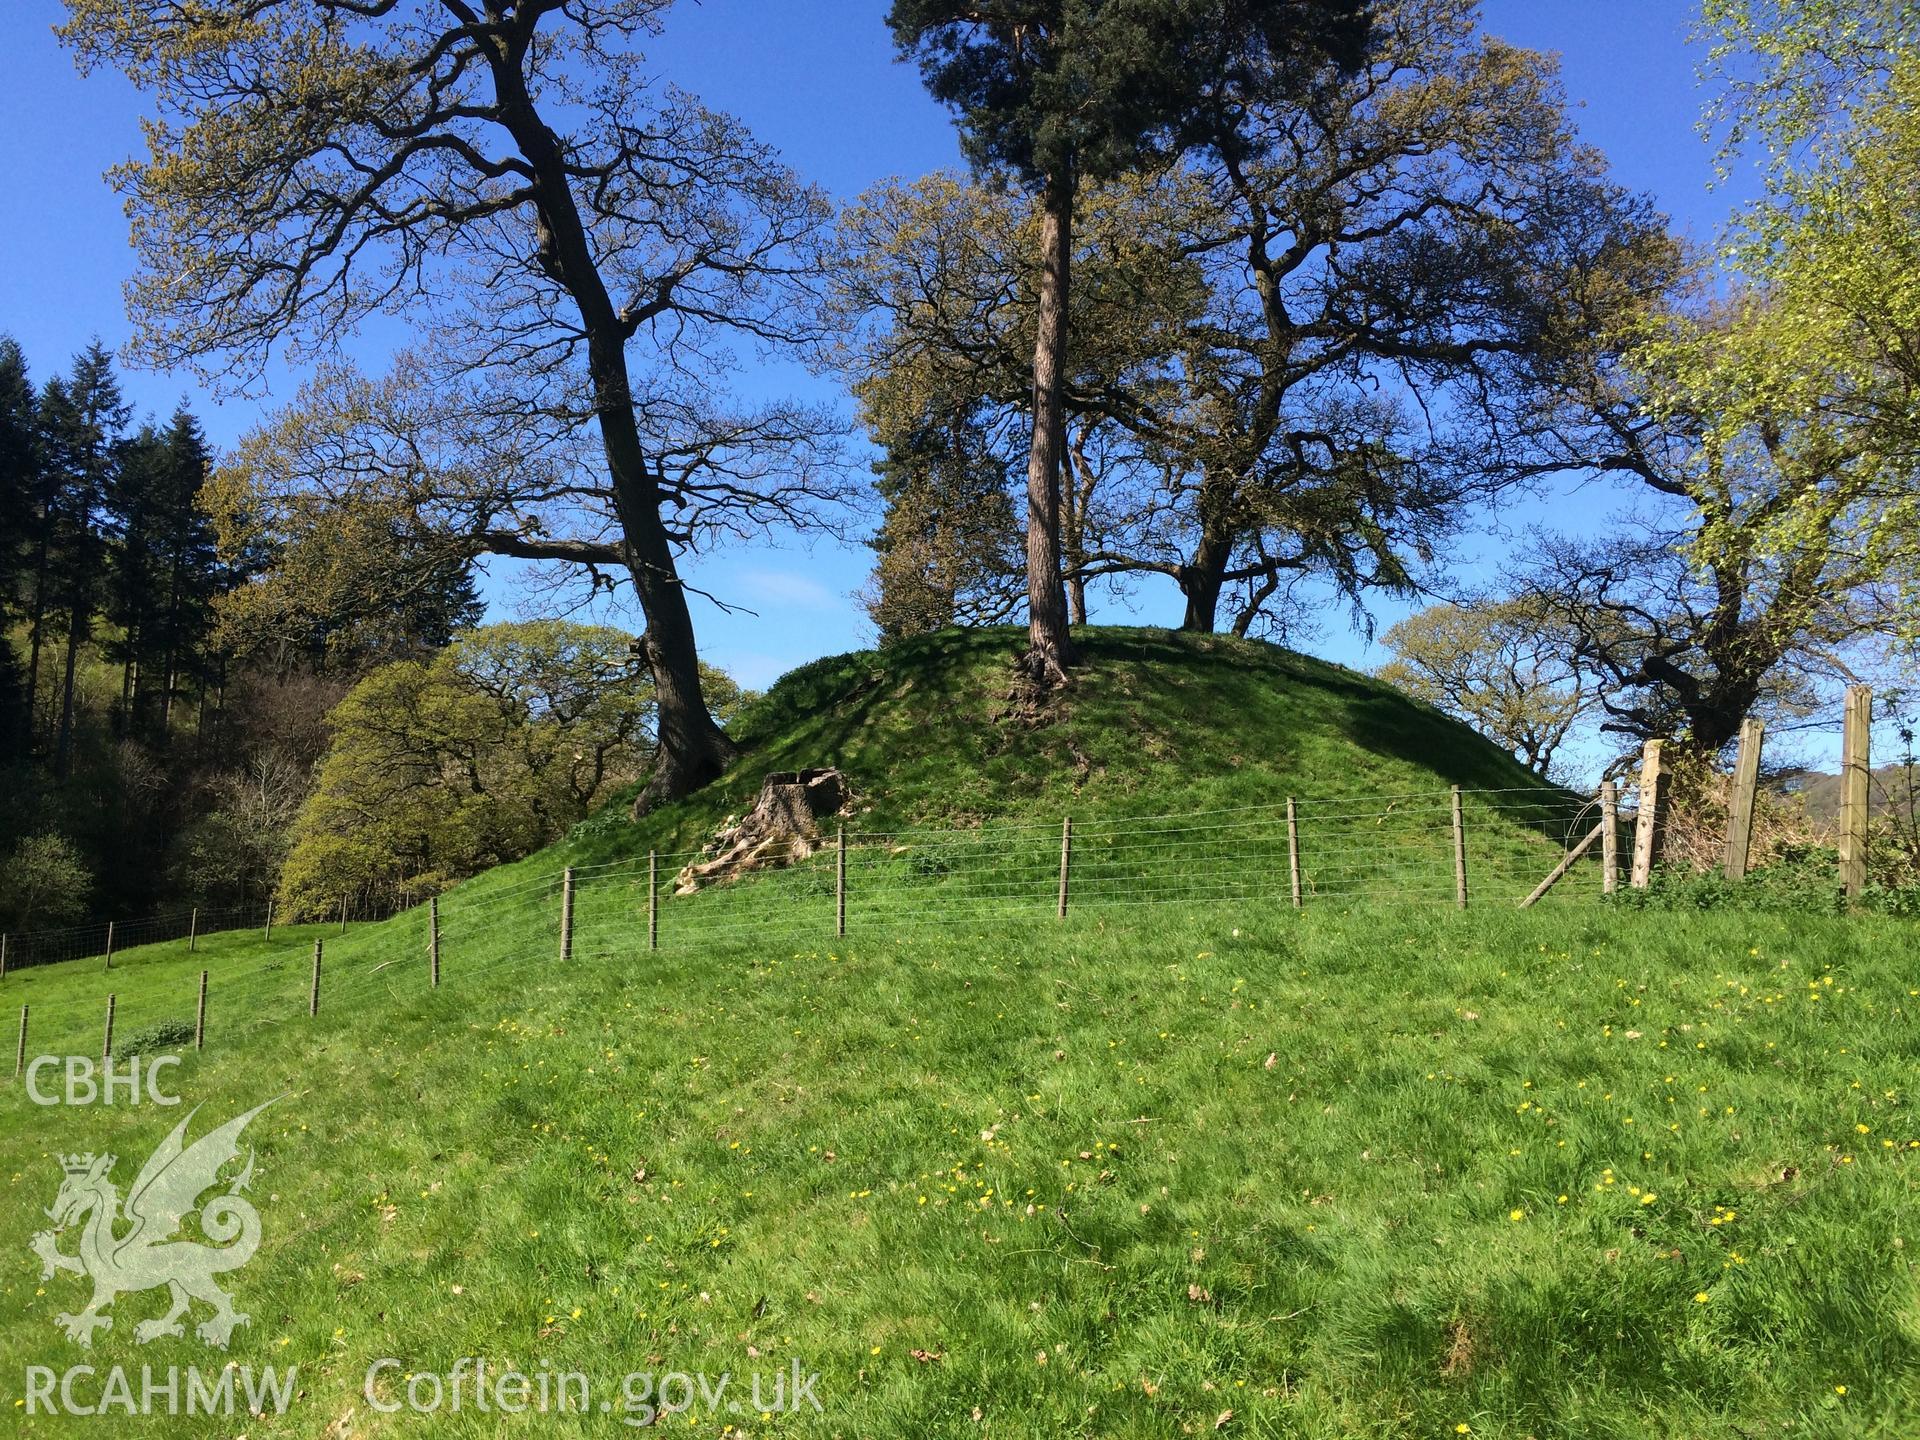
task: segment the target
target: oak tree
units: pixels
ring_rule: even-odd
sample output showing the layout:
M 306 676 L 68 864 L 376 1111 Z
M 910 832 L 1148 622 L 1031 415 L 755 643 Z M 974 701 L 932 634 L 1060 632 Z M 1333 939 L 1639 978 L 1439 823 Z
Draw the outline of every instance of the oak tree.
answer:
M 644 646 L 659 705 L 659 747 L 650 798 L 676 797 L 714 778 L 734 754 L 705 695 L 670 511 L 683 502 L 669 475 L 672 455 L 698 452 L 753 505 L 752 476 L 728 471 L 725 456 L 743 431 L 756 443 L 761 417 L 715 403 L 734 338 L 781 339 L 779 292 L 825 203 L 732 119 L 649 77 L 634 47 L 659 30 L 669 0 L 234 0 L 71 0 L 62 35 L 84 67 L 113 64 L 153 97 L 148 156 L 117 168 L 140 267 L 129 294 L 144 357 L 162 366 L 190 365 L 243 384 L 279 345 L 296 361 L 331 354 L 364 320 L 398 313 L 428 331 L 443 376 L 487 392 L 490 410 L 542 431 L 595 437 L 600 473 L 574 496 L 600 526 L 591 536 L 543 534 L 526 516 L 492 530 L 483 544 L 499 552 L 564 561 L 586 557 L 625 576 L 647 617 Z

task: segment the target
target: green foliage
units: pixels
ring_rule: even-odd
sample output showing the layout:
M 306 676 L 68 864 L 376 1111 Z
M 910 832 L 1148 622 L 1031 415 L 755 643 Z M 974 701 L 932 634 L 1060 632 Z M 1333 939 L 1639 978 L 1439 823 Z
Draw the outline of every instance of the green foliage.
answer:
M 86 915 L 95 880 L 74 843 L 55 833 L 28 836 L 0 862 L 0 913 L 7 915 L 10 929 L 55 928 L 78 920 Z
M 118 1055 L 150 1055 L 160 1051 L 177 1050 L 192 1044 L 195 1036 L 194 1025 L 189 1021 L 177 1019 L 162 1021 L 116 1037 L 115 1050 Z
M 1398 658 L 1377 672 L 1380 678 L 1452 714 L 1513 753 L 1538 774 L 1550 774 L 1554 755 L 1576 724 L 1594 708 L 1594 698 L 1574 652 L 1573 638 L 1542 605 L 1523 599 L 1431 606 L 1393 625 L 1381 640 Z
M 636 661 L 633 637 L 617 630 L 550 621 L 489 626 L 463 635 L 431 659 L 398 661 L 376 669 L 360 681 L 328 717 L 333 739 L 314 788 L 295 822 L 279 893 L 289 915 L 323 915 L 345 895 L 415 898 L 487 867 L 519 858 L 558 837 L 611 793 L 643 773 L 654 741 L 652 684 Z M 724 675 L 706 674 L 707 692 L 729 702 L 736 692 Z
M 917 61 L 930 94 L 957 113 L 965 148 L 977 165 L 1009 167 L 1030 181 L 1072 173 L 1095 180 L 1120 175 L 1206 137 L 1221 117 L 1221 96 L 1249 88 L 1282 88 L 1331 58 L 1352 65 L 1364 51 L 1368 25 L 1362 0 L 1094 0 L 997 0 L 984 4 L 953 0 L 894 0 L 886 19 L 903 56 Z
M 1920 326 L 1920 74 L 1920 12 L 1900 0 L 1783 4 L 1776 0 L 1710 0 L 1703 21 L 1714 42 L 1709 73 L 1722 87 L 1709 116 L 1723 126 L 1730 156 L 1764 148 L 1767 193 L 1743 213 L 1727 248 L 1727 259 L 1767 302 L 1749 325 L 1706 354 L 1688 356 L 1687 375 L 1710 399 L 1717 436 L 1728 441 L 1794 420 L 1812 443 L 1846 456 L 1852 485 L 1837 517 L 1824 491 L 1794 493 L 1777 506 L 1760 538 L 1776 555 L 1787 556 L 1834 533 L 1886 584 L 1903 640 L 1919 639 L 1920 495 L 1913 458 L 1920 449 L 1920 360 L 1911 341 Z

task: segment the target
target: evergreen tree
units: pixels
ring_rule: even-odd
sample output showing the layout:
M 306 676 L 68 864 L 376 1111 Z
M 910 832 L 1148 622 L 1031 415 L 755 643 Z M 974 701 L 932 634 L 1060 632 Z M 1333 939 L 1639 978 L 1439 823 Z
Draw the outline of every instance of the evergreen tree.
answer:
M 41 406 L 41 435 L 47 474 L 48 547 L 46 613 L 60 615 L 65 622 L 66 644 L 53 765 L 53 777 L 64 780 L 70 772 L 73 749 L 76 675 L 80 649 L 91 637 L 96 605 L 104 585 L 108 502 L 130 412 L 113 373 L 111 355 L 96 341 L 78 356 L 65 384 L 49 386 Z
M 183 404 L 173 413 L 165 439 L 165 458 L 154 533 L 157 575 L 160 583 L 152 651 L 163 679 L 160 720 L 163 730 L 171 728 L 174 704 L 184 679 L 203 687 L 215 678 L 216 663 L 208 648 L 214 622 L 213 601 L 222 583 L 220 557 L 212 519 L 203 506 L 203 492 L 211 467 L 211 455 L 198 421 Z
M 1202 147 L 1245 147 L 1235 97 L 1251 85 L 1284 92 L 1327 62 L 1356 65 L 1365 53 L 1369 25 L 1364 0 L 894 0 L 886 20 L 903 55 L 916 60 L 930 94 L 955 111 L 967 155 L 976 165 L 1010 172 L 1037 194 L 1041 216 L 1041 278 L 1032 370 L 1032 431 L 1028 467 L 1028 675 L 1039 685 L 1059 684 L 1073 658 L 1061 561 L 1061 472 L 1066 456 L 1064 385 L 1074 197 L 1081 181 L 1107 178 Z
M 11 337 L 0 337 L 0 756 L 21 757 L 30 743 L 30 704 L 20 666 L 9 633 L 13 619 L 24 610 L 25 588 L 31 569 L 39 526 L 35 502 L 38 486 L 35 435 L 35 401 L 22 350 Z

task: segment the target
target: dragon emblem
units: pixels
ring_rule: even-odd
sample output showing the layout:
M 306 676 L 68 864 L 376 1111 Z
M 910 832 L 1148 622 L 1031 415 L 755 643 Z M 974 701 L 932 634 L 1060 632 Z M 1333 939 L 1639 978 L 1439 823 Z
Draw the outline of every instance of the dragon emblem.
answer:
M 276 1101 L 270 1100 L 187 1145 L 184 1138 L 197 1107 L 178 1124 L 141 1168 L 123 1205 L 112 1177 L 115 1155 L 61 1155 L 65 1177 L 53 1206 L 45 1212 L 55 1228 L 35 1234 L 30 1245 L 43 1262 L 43 1280 L 65 1270 L 89 1277 L 95 1286 L 90 1302 L 77 1314 L 63 1313 L 55 1318 L 70 1339 L 89 1347 L 95 1330 L 111 1330 L 114 1320 L 103 1312 L 118 1296 L 168 1286 L 172 1304 L 166 1316 L 137 1323 L 134 1333 L 139 1343 L 184 1335 L 182 1320 L 194 1299 L 212 1307 L 215 1313 L 195 1329 L 207 1344 L 225 1349 L 235 1326 L 248 1323 L 250 1316 L 234 1311 L 231 1297 L 214 1282 L 216 1276 L 243 1266 L 259 1248 L 260 1224 L 256 1208 L 241 1196 L 252 1180 L 253 1154 L 224 1190 L 200 1206 L 200 1197 L 219 1183 L 218 1172 L 239 1154 L 238 1138 L 249 1122 Z M 181 1219 L 197 1208 L 199 1229 L 211 1245 L 182 1236 Z M 67 1255 L 57 1248 L 62 1231 L 80 1226 L 77 1255 Z

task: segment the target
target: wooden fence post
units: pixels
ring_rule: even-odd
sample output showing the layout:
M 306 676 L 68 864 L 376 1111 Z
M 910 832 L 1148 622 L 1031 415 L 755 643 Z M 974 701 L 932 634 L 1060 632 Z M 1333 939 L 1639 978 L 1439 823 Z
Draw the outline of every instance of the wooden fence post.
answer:
M 270 941 L 273 926 L 274 906 L 273 897 L 269 896 L 267 901 L 265 925 L 263 940 Z
M 4 932 L 0 932 L 0 981 L 4 981 L 7 969 L 7 959 L 8 935 Z
M 102 1061 L 111 1059 L 116 1005 L 116 996 L 110 993 L 107 999 L 103 1040 Z
M 437 895 L 429 898 L 429 923 L 430 927 L 429 944 L 430 988 L 438 989 L 440 982 L 440 927 Z
M 1740 880 L 1747 872 L 1750 856 L 1752 828 L 1764 730 L 1763 721 L 1750 717 L 1741 724 L 1736 765 L 1731 782 L 1728 829 L 1723 873 L 1730 880 Z
M 1456 899 L 1457 908 L 1464 910 L 1468 904 L 1467 861 L 1461 787 L 1454 785 L 1451 789 L 1451 811 Z
M 1847 687 L 1844 714 L 1840 827 L 1838 842 L 1840 880 L 1849 900 L 1860 896 L 1866 884 L 1870 761 L 1871 688 L 1862 684 Z
M 340 934 L 345 935 L 347 931 L 348 919 L 348 897 L 343 895 L 340 906 Z
M 1519 908 L 1526 909 L 1537 903 L 1572 867 L 1602 834 L 1605 823 L 1604 818 L 1576 844 L 1566 852 L 1554 868 L 1519 904 Z
M 1655 739 L 1644 742 L 1630 885 L 1636 889 L 1648 888 L 1653 866 L 1657 862 L 1660 839 L 1661 808 L 1665 800 L 1664 741 Z
M 846 863 L 847 855 L 845 826 L 843 822 L 838 826 L 836 866 L 836 935 L 843 938 L 846 933 Z
M 104 970 L 111 971 L 115 930 L 115 921 L 109 920 L 106 933 Z
M 311 1019 L 317 1017 L 320 999 L 323 957 L 323 941 L 317 938 L 314 945 L 309 1004 L 309 1013 Z
M 648 864 L 649 886 L 648 909 L 648 941 L 650 950 L 658 950 L 658 905 L 657 852 L 650 849 Z
M 197 1052 L 204 1048 L 208 983 L 208 972 L 204 970 L 199 975 L 194 1045 Z
M 29 1014 L 29 1006 L 23 1005 L 21 1009 L 19 1032 L 17 1049 L 15 1079 L 20 1078 L 24 1069 L 28 1036 Z
M 1071 817 L 1067 816 L 1063 820 L 1059 868 L 1057 918 L 1064 920 L 1068 912 L 1071 845 Z
M 197 950 L 197 906 L 192 911 L 190 918 L 189 943 L 189 952 L 194 954 Z
M 1604 896 L 1616 893 L 1618 881 L 1618 818 L 1617 788 L 1614 782 L 1606 781 L 1601 784 L 1599 791 L 1599 804 L 1602 829 L 1602 888 Z
M 1294 797 L 1289 797 L 1286 806 L 1291 901 L 1294 908 L 1299 909 L 1302 905 L 1302 881 L 1296 803 Z
M 574 870 L 571 866 L 564 868 L 560 928 L 560 958 L 563 963 L 571 959 L 572 952 L 573 911 L 574 901 Z

